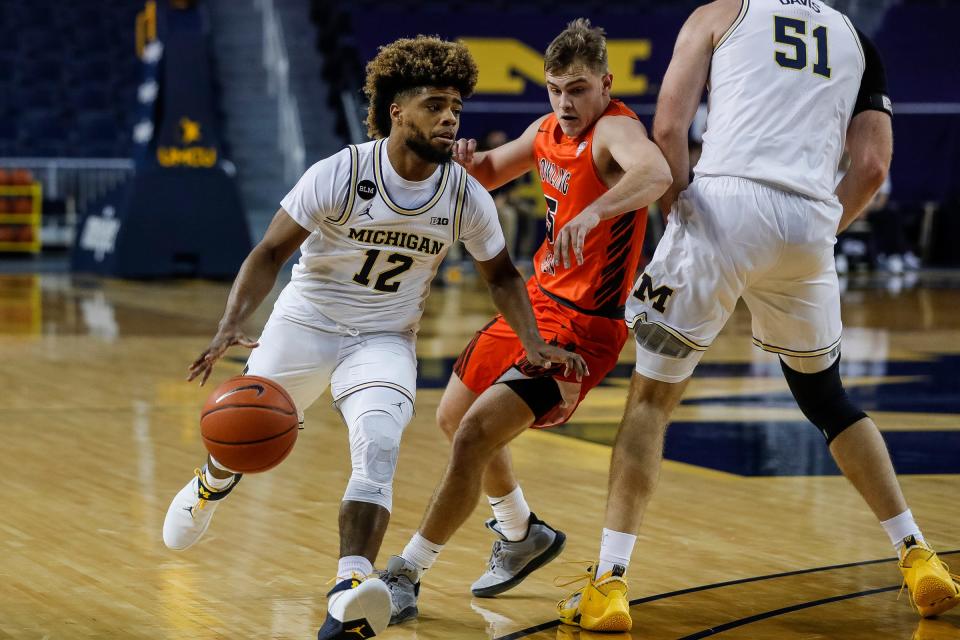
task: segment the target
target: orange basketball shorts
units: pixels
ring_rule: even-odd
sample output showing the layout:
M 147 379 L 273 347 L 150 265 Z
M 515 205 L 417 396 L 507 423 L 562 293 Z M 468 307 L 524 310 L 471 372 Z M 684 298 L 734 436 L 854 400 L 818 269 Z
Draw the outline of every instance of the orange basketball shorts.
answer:
M 603 380 L 616 364 L 627 337 L 627 329 L 623 320 L 588 315 L 560 304 L 545 295 L 531 279 L 528 290 L 540 333 L 546 341 L 574 351 L 583 357 L 587 364 L 589 375 L 578 381 L 574 375 L 564 376 L 562 365 L 548 369 L 531 366 L 519 339 L 500 314 L 475 334 L 455 363 L 454 372 L 469 389 L 478 395 L 495 383 L 524 377 L 528 378 L 552 376 L 557 382 L 562 400 L 557 406 L 535 422 L 534 428 L 545 428 L 566 422 L 589 391 Z

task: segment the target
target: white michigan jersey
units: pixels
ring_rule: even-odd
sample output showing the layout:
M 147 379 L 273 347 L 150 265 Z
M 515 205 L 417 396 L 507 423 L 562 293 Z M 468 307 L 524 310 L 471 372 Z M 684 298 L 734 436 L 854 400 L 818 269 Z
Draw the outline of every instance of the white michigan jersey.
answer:
M 738 18 L 716 46 L 710 67 L 708 113 L 701 158 L 695 168 L 695 175 L 743 177 L 819 200 L 834 198 L 837 169 L 866 63 L 860 39 L 847 17 L 818 0 L 743 0 Z
M 473 257 L 480 261 L 492 259 L 506 246 L 492 197 L 463 168 L 452 162 L 441 164 L 429 179 L 418 182 L 407 181 L 396 173 L 388 159 L 386 139 L 349 147 L 309 168 L 280 205 L 297 223 L 312 232 L 302 246 L 300 262 L 294 267 L 291 285 L 307 300 L 316 305 L 319 313 L 341 324 L 364 333 L 416 331 L 431 282 L 452 243 L 461 240 Z

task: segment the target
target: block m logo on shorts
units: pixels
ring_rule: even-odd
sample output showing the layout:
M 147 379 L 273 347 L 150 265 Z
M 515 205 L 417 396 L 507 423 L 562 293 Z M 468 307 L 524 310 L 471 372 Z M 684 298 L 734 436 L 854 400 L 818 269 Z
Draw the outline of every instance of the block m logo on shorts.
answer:
M 642 301 L 650 301 L 652 307 L 659 312 L 663 314 L 668 298 L 675 292 L 672 288 L 665 286 L 654 287 L 651 277 L 645 271 L 641 276 L 639 284 L 632 295 L 636 298 Z

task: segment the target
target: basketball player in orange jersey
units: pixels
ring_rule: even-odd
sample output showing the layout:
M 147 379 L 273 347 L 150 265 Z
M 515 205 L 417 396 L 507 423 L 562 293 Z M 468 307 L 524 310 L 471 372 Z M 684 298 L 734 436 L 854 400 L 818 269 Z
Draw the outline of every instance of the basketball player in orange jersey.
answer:
M 336 584 L 327 597 L 327 616 L 317 640 L 369 639 L 387 626 L 391 613 L 391 595 L 383 581 L 370 576 L 391 515 L 394 478 L 402 433 L 412 417 L 416 388 L 416 334 L 430 284 L 451 244 L 461 241 L 474 258 L 495 304 L 523 338 L 523 349 L 529 359 L 546 368 L 557 362 L 574 377 L 587 371 L 582 357 L 546 342 L 539 332 L 523 280 L 510 260 L 491 196 L 452 159 L 463 101 L 472 92 L 478 74 L 475 63 L 464 45 L 422 36 L 385 45 L 367 66 L 368 132 L 373 141 L 347 148 L 314 164 L 286 196 L 265 235 L 241 266 L 215 338 L 190 368 L 190 377 L 205 381 L 217 361 L 232 344 L 253 349 L 247 364 L 248 372 L 283 385 L 301 414 L 328 388 L 346 427 L 352 470 L 345 487 L 339 515 L 340 550 Z M 207 530 L 214 512 L 241 479 L 212 457 L 172 500 L 163 525 L 163 539 L 169 548 L 183 550 L 195 544 Z M 246 338 L 240 327 L 270 292 L 281 267 L 299 246 L 301 256 L 257 343 Z
M 450 462 L 420 527 L 402 553 L 388 562 L 387 583 L 395 597 L 392 624 L 416 616 L 416 591 L 421 574 L 432 565 L 440 549 L 473 511 L 482 485 L 495 513 L 487 525 L 497 537 L 487 572 L 472 585 L 473 595 L 489 597 L 510 589 L 561 551 L 565 536 L 531 514 L 513 472 L 507 443 L 529 427 L 548 427 L 566 422 L 583 398 L 614 367 L 627 337 L 623 308 L 639 263 L 648 205 L 663 194 L 671 182 L 669 166 L 633 112 L 610 95 L 613 78 L 608 70 L 604 32 L 583 18 L 573 22 L 549 45 L 543 62 L 552 112 L 533 122 L 519 138 L 486 153 L 475 152 L 476 141 L 459 140 L 453 156 L 488 189 L 495 189 L 534 168 L 539 171 L 547 204 L 547 237 L 534 258 L 534 273 L 527 285 L 540 331 L 545 339 L 584 356 L 589 372 L 580 380 L 555 367 L 541 368 L 528 363 L 516 334 L 499 315 L 477 333 L 459 358 L 438 409 L 438 424 L 453 441 Z M 570 257 L 557 255 L 562 238 L 582 236 L 593 229 L 582 248 L 583 268 L 570 269 Z

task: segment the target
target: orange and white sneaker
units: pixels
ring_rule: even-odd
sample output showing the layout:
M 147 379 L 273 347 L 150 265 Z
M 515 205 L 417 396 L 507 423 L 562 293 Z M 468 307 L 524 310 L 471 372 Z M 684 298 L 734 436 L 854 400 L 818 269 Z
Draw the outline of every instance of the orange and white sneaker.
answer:
M 632 627 L 632 619 L 629 612 L 629 603 L 626 596 L 628 586 L 624 577 L 625 567 L 621 565 L 614 565 L 613 569 L 594 579 L 594 567 L 590 567 L 585 574 L 565 583 L 558 583 L 558 587 L 581 580 L 586 580 L 587 584 L 557 604 L 558 613 L 562 623 L 576 626 L 589 631 L 620 632 L 629 631 Z
M 921 616 L 925 618 L 938 615 L 960 604 L 960 576 L 950 574 L 948 566 L 940 560 L 936 553 L 924 543 L 918 541 L 911 536 L 904 541 L 904 551 L 899 564 L 904 580 L 904 584 L 909 590 L 911 600 Z

